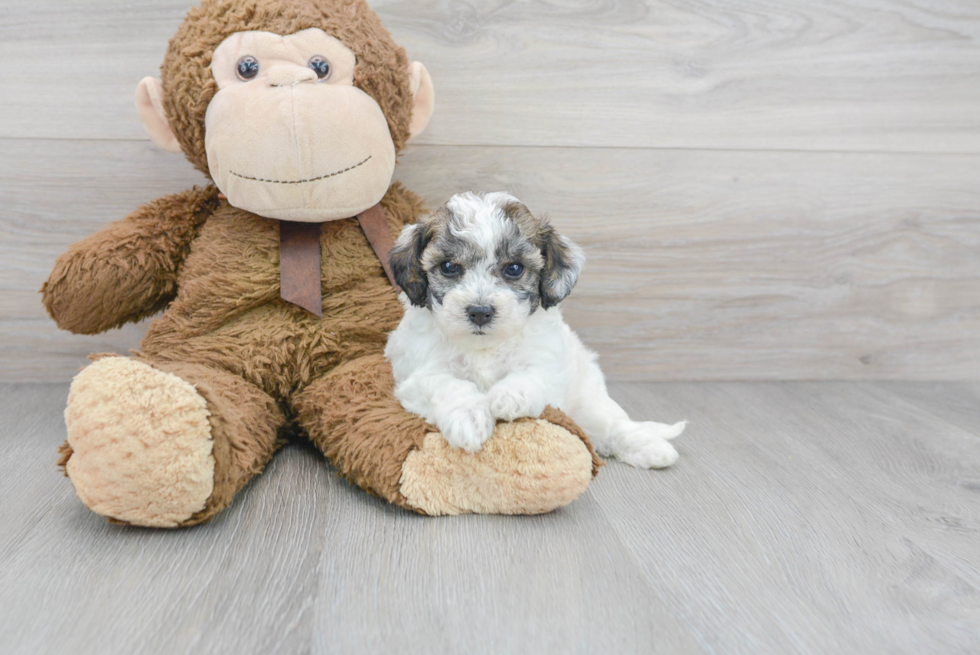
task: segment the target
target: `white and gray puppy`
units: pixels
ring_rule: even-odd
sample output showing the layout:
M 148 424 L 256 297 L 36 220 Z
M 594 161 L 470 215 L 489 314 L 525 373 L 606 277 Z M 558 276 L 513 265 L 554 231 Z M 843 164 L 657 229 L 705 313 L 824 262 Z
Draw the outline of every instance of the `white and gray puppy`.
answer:
M 557 234 L 547 221 L 534 216 L 514 197 L 505 193 L 456 194 L 437 211 L 404 228 L 390 256 L 395 280 L 403 290 L 404 318 L 389 338 L 385 352 L 393 367 L 396 396 L 407 411 L 420 415 L 436 426 L 451 445 L 476 453 L 492 434 L 496 421 L 539 416 L 548 404 L 562 410 L 582 428 L 601 455 L 615 457 L 636 467 L 657 468 L 671 465 L 679 455 L 667 441 L 683 432 L 685 423 L 634 422 L 609 395 L 596 357 L 564 322 L 558 304 L 572 291 L 584 262 L 583 250 L 566 238 Z

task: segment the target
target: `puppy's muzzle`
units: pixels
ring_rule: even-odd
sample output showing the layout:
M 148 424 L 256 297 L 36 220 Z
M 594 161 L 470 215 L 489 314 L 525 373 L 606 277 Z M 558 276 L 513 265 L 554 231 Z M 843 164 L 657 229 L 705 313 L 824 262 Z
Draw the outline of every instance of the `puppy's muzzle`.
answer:
M 494 309 L 489 306 L 471 306 L 467 308 L 467 313 L 470 321 L 477 326 L 481 327 L 489 323 L 492 319 L 494 315 Z

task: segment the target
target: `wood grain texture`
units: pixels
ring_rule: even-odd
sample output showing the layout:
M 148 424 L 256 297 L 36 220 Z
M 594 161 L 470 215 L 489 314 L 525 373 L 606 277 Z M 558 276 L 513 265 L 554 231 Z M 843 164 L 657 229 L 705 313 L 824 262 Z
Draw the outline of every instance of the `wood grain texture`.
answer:
M 425 518 L 397 510 L 340 481 L 315 451 L 301 444 L 289 445 L 214 523 L 177 532 L 111 526 L 85 509 L 52 464 L 62 434 L 66 385 L 5 385 L 0 388 L 0 499 L 0 651 L 7 655 L 62 653 L 230 653 L 251 652 L 532 653 L 815 654 L 827 652 L 968 655 L 980 646 L 980 591 L 979 416 L 947 422 L 947 398 L 976 394 L 975 386 L 958 383 L 618 383 L 610 391 L 636 419 L 691 419 L 689 430 L 676 441 L 682 457 L 676 467 L 655 473 L 610 462 L 580 500 L 547 516 Z
M 596 487 L 594 492 L 651 583 L 675 602 L 703 643 L 720 653 L 748 650 L 758 653 L 810 652 L 909 653 L 972 652 L 980 643 L 980 561 L 977 492 L 958 483 L 976 472 L 978 423 L 965 430 L 899 400 L 892 391 L 904 385 L 863 383 L 613 385 L 612 392 L 636 418 L 688 416 L 693 426 L 678 443 L 682 465 L 662 479 L 632 477 L 623 467 L 610 470 L 618 485 Z M 653 482 L 658 482 L 658 540 L 651 539 L 647 528 L 634 518 L 639 508 L 635 499 L 653 497 Z M 891 623 L 893 612 L 907 612 L 920 592 L 932 599 L 910 621 Z M 710 589 L 713 605 L 700 606 L 682 602 L 695 584 Z M 959 390 L 959 385 L 926 385 L 938 394 Z
M 420 143 L 452 144 L 900 151 L 980 152 L 980 7 L 972 0 L 835 0 L 826 2 L 738 0 L 690 2 L 630 0 L 487 2 L 377 0 L 372 3 L 400 44 L 429 67 L 437 89 L 437 112 Z M 0 137 L 146 139 L 134 116 L 132 96 L 138 80 L 157 71 L 168 40 L 191 3 L 187 0 L 152 2 L 93 0 L 80 4 L 38 0 L 6 2 L 0 21 L 0 56 L 5 70 L 0 97 Z
M 567 320 L 601 356 L 606 373 L 614 379 L 977 379 L 980 362 L 980 157 L 971 155 L 907 155 L 608 149 L 414 146 L 402 158 L 397 175 L 435 207 L 458 190 L 507 188 L 584 246 L 589 259 L 580 283 L 565 305 Z M 129 213 L 137 204 L 203 181 L 180 157 L 159 153 L 143 142 L 7 140 L 0 175 L 12 182 L 0 189 L 0 355 L 0 380 L 67 381 L 91 352 L 135 347 L 141 328 L 130 328 L 98 337 L 75 337 L 59 332 L 42 310 L 37 292 L 56 258 L 70 243 Z
M 975 425 L 980 424 L 980 384 L 960 384 L 950 388 L 938 387 L 925 383 L 906 383 L 890 389 L 894 394 L 921 411 L 931 413 L 938 418 L 968 430 Z M 980 469 L 975 474 L 958 481 L 965 487 L 980 491 Z

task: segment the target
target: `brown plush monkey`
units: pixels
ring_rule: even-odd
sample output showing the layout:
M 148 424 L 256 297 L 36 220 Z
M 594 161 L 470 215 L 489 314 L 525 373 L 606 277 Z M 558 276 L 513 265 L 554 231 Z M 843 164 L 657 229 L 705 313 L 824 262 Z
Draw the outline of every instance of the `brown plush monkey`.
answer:
M 271 459 L 285 425 L 299 425 L 343 475 L 365 489 L 403 507 L 427 514 L 545 512 L 572 501 L 589 485 L 598 461 L 583 434 L 561 413 L 551 409 L 540 419 L 503 424 L 476 456 L 452 448 L 425 421 L 404 411 L 393 397 L 390 369 L 380 352 L 403 312 L 375 251 L 382 252 L 370 230 L 396 232 L 422 210 L 418 197 L 391 180 L 396 154 L 426 124 L 434 103 L 431 82 L 423 66 L 409 62 L 363 0 L 207 0 L 191 11 L 169 45 L 160 80 L 145 78 L 137 92 L 137 106 L 154 143 L 183 153 L 213 184 L 156 200 L 66 251 L 42 289 L 45 307 L 60 327 L 78 333 L 93 334 L 167 309 L 151 326 L 133 357 L 101 356 L 74 378 L 65 415 L 68 434 L 61 461 L 81 500 L 92 510 L 119 522 L 160 527 L 191 525 L 210 519 Z M 312 307 L 286 293 L 287 279 L 307 283 L 312 260 Z

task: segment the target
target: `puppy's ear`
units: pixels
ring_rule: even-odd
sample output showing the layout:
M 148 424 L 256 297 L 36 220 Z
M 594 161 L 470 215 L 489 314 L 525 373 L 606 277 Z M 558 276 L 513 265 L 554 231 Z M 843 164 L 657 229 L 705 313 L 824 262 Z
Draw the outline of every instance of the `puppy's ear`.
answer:
M 570 240 L 556 233 L 550 225 L 545 225 L 539 235 L 538 244 L 544 259 L 544 265 L 540 275 L 540 299 L 542 308 L 547 309 L 556 305 L 569 295 L 576 283 L 585 261 L 584 251 Z
M 421 263 L 422 255 L 431 237 L 431 231 L 427 225 L 417 224 L 405 226 L 390 253 L 389 258 L 390 266 L 396 283 L 406 294 L 413 305 L 420 307 L 426 307 L 428 287 L 428 280 Z

